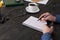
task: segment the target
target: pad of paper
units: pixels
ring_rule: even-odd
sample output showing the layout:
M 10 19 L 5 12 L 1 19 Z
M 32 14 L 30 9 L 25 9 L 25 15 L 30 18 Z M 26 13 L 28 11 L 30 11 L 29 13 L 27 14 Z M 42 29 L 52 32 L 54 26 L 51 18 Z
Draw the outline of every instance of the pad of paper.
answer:
M 36 30 L 41 31 L 43 30 L 45 24 L 46 24 L 48 23 L 44 21 L 40 21 L 40 19 L 38 22 L 38 18 L 31 16 L 26 20 L 22 23 L 22 24 L 28 27 L 32 28 Z

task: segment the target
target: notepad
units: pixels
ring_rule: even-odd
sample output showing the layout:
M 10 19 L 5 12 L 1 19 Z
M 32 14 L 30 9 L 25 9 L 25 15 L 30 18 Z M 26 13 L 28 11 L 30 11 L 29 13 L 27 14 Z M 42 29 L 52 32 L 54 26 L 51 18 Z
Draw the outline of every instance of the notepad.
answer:
M 45 4 L 46 5 L 49 0 L 42 0 L 36 3 L 42 4 Z M 24 1 L 32 2 L 32 0 L 26 0 Z
M 45 21 L 41 21 L 39 20 L 38 22 L 38 18 L 34 17 L 35 16 L 30 16 L 29 18 L 25 20 L 22 24 L 33 29 L 37 30 L 38 31 L 42 31 L 44 27 L 45 23 L 46 24 L 48 23 Z

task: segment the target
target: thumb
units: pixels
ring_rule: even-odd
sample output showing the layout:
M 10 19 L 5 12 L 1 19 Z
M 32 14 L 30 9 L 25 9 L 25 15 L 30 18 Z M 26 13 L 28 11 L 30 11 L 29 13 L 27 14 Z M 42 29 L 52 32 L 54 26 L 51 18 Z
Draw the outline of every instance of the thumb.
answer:
M 43 21 L 45 21 L 45 18 L 40 19 Z
M 51 26 L 50 29 L 53 29 L 53 26 Z

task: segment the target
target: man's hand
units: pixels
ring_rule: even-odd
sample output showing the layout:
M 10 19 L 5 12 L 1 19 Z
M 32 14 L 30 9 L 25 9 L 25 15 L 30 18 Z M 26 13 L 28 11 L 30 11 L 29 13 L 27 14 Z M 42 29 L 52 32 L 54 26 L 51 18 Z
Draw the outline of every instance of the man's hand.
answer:
M 52 33 L 53 31 L 53 26 L 49 27 L 46 25 L 44 25 L 43 31 L 42 29 L 43 34 L 48 33 Z
M 43 15 L 40 15 L 39 19 L 43 20 L 44 21 L 48 21 L 46 20 L 50 21 L 54 21 L 53 22 L 56 20 L 56 17 L 52 15 L 48 12 L 45 13 L 41 14 Z M 42 17 L 45 16 L 47 17 Z

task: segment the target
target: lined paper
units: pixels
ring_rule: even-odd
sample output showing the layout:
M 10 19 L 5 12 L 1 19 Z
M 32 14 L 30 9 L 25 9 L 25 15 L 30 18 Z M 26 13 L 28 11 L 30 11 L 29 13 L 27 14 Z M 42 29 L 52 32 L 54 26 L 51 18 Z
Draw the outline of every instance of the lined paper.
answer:
M 24 25 L 28 27 L 32 28 L 39 31 L 42 31 L 45 24 L 46 24 L 48 23 L 44 21 L 40 21 L 40 19 L 38 22 L 38 18 L 32 16 L 31 15 L 28 19 L 23 22 L 23 26 Z

